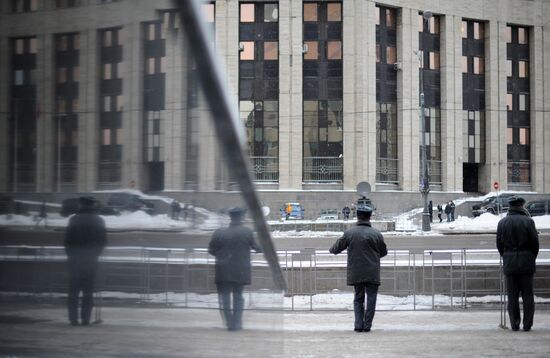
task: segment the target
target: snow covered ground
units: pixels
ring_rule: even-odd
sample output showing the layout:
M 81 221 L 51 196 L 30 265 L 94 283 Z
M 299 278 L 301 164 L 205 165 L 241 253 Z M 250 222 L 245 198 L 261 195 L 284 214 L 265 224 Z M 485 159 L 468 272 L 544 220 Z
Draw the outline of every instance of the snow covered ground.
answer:
M 103 216 L 109 230 L 157 230 L 182 231 L 199 230 L 210 231 L 228 224 L 228 219 L 226 215 L 210 211 L 200 207 L 194 207 L 198 218 L 194 223 L 188 217 L 187 221 L 177 220 L 172 220 L 169 215 L 163 214 L 151 216 L 141 211 L 123 213 L 119 216 Z M 398 234 L 403 235 L 435 235 L 445 233 L 467 232 L 478 233 L 495 233 L 499 220 L 507 214 L 498 216 L 487 213 L 475 218 L 464 216 L 460 216 L 453 222 L 432 223 L 432 231 L 424 234 L 416 220 L 423 209 L 416 208 L 409 211 L 393 217 L 396 222 L 396 232 L 384 233 L 388 235 Z M 36 225 L 35 217 L 31 216 L 15 215 L 9 216 L 0 214 L 0 226 L 26 226 L 31 227 Z M 296 237 L 305 236 L 309 237 L 338 236 L 342 232 L 320 231 L 273 231 L 272 237 Z M 102 191 L 104 193 L 125 192 L 135 194 L 150 200 L 159 200 L 169 204 L 174 200 L 168 197 L 146 195 L 137 190 L 123 189 L 122 190 Z M 48 214 L 48 226 L 56 228 L 66 227 L 69 218 L 63 218 L 56 214 Z M 538 230 L 550 230 L 550 215 L 533 217 Z M 467 202 L 478 201 L 497 194 L 493 192 L 482 197 L 458 199 L 454 203 L 459 206 Z M 341 220 L 315 221 L 306 220 L 282 222 L 289 225 L 301 223 L 331 223 L 344 222 Z M 269 222 L 281 224 L 278 220 Z M 55 206 L 60 204 L 50 203 Z

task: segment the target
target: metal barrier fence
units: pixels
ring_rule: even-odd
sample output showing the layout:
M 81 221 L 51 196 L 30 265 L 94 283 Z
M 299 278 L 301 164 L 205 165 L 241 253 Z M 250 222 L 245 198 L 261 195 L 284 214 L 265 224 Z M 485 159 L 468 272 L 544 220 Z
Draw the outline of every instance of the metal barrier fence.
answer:
M 505 325 L 505 281 L 501 272 L 501 261 L 497 250 L 391 250 L 381 262 L 381 285 L 378 293 L 387 300 L 379 299 L 378 309 L 403 309 L 407 310 L 471 308 L 499 305 L 503 313 L 501 323 Z M 114 298 L 129 298 L 142 302 L 149 302 L 186 307 L 217 307 L 217 298 L 214 277 L 214 258 L 203 249 L 177 249 L 126 247 L 107 248 L 102 256 L 97 286 L 105 298 L 115 291 Z M 280 292 L 273 290 L 270 271 L 261 253 L 252 255 L 252 284 L 247 287 L 247 308 L 309 310 L 352 309 L 352 287 L 346 285 L 346 272 L 347 258 L 345 254 L 335 256 L 323 250 L 305 249 L 297 251 L 278 251 L 279 260 L 288 286 L 283 303 Z M 0 250 L 0 292 L 17 294 L 46 295 L 60 295 L 66 292 L 68 282 L 63 247 L 2 246 Z M 541 250 L 537 260 L 538 268 L 534 283 L 537 297 L 550 297 L 550 250 Z

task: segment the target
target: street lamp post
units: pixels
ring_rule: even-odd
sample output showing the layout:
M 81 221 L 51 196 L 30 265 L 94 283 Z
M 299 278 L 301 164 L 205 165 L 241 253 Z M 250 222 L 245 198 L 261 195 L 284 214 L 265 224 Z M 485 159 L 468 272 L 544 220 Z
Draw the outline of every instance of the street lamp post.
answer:
M 422 231 L 431 231 L 428 203 L 429 183 L 429 176 L 427 158 L 426 147 L 425 124 L 425 115 L 424 110 L 425 104 L 423 78 L 423 60 L 422 53 L 419 48 L 418 54 L 420 62 L 419 80 L 420 84 L 420 111 L 421 133 L 421 155 L 422 177 L 420 185 L 420 191 L 422 195 L 424 206 L 422 217 Z M 424 11 L 422 15 L 423 17 L 423 28 L 421 32 L 422 34 L 427 23 L 433 15 L 431 11 Z

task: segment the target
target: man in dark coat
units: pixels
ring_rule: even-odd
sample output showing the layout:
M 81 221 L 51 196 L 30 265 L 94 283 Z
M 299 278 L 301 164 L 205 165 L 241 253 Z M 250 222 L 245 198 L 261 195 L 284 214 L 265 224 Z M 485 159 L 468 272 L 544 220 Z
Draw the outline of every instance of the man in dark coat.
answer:
M 347 285 L 353 285 L 355 290 L 354 303 L 355 322 L 354 329 L 357 332 L 369 332 L 371 328 L 376 306 L 377 293 L 380 283 L 380 259 L 387 255 L 387 249 L 382 235 L 379 230 L 372 228 L 370 221 L 373 209 L 365 205 L 357 205 L 357 226 L 345 231 L 343 236 L 328 250 L 335 255 L 347 249 Z M 367 296 L 367 303 L 365 311 L 365 292 Z
M 215 273 L 215 282 L 218 290 L 220 309 L 228 330 L 235 331 L 242 329 L 242 314 L 244 306 L 243 290 L 244 286 L 251 283 L 251 273 L 250 250 L 253 249 L 257 252 L 261 252 L 260 246 L 255 242 L 253 233 L 251 229 L 242 225 L 241 221 L 245 213 L 244 209 L 236 207 L 229 210 L 231 222 L 229 227 L 216 230 L 209 245 L 208 252 L 216 258 Z M 231 301 L 233 302 L 232 308 Z
M 93 300 L 94 282 L 98 264 L 98 258 L 102 251 L 106 243 L 106 233 L 105 224 L 102 218 L 96 214 L 95 202 L 93 198 L 87 197 L 81 197 L 79 200 L 79 209 L 78 213 L 71 217 L 66 232 L 64 242 L 65 249 L 68 259 L 69 280 L 68 310 L 69 318 L 71 325 L 78 325 L 78 304 L 80 291 L 82 291 L 82 304 L 80 315 L 82 325 L 88 325 L 90 322 L 90 318 L 93 306 Z
M 346 205 L 342 210 L 344 220 L 348 220 L 349 218 L 350 212 L 351 212 L 350 208 Z
M 518 332 L 521 320 L 519 301 L 520 292 L 522 297 L 524 310 L 523 327 L 524 331 L 528 331 L 532 328 L 535 307 L 533 289 L 533 277 L 536 270 L 536 259 L 539 249 L 538 233 L 534 223 L 529 214 L 523 207 L 525 200 L 520 197 L 514 196 L 509 199 L 509 208 L 507 216 L 499 221 L 497 228 L 497 235 L 496 244 L 499 252 L 503 259 L 503 270 L 506 277 L 508 303 L 507 307 L 512 329 Z

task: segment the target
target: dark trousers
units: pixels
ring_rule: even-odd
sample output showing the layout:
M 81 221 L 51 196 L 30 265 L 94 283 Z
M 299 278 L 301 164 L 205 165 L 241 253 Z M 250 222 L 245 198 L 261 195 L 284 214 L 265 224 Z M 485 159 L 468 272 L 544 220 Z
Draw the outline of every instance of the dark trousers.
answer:
M 238 330 L 242 329 L 242 317 L 244 305 L 243 290 L 244 285 L 236 283 L 218 283 L 217 286 L 220 310 L 228 330 Z
M 68 313 L 71 324 L 78 324 L 78 315 L 79 295 L 82 290 L 82 302 L 80 316 L 83 325 L 89 324 L 93 305 L 93 294 L 96 269 L 89 267 L 74 267 L 77 265 L 71 265 L 69 272 L 70 281 L 69 283 L 68 304 Z
M 377 295 L 379 285 L 368 283 L 359 283 L 354 285 L 355 292 L 354 301 L 354 308 L 355 320 L 354 329 L 371 329 L 373 319 L 375 314 Z M 366 310 L 365 308 L 365 292 L 367 296 Z
M 507 307 L 511 325 L 513 329 L 519 329 L 521 318 L 519 300 L 519 296 L 521 295 L 523 302 L 523 309 L 524 313 L 523 322 L 523 327 L 528 329 L 532 328 L 535 308 L 533 289 L 533 274 L 526 274 L 522 275 L 506 275 L 508 304 Z

